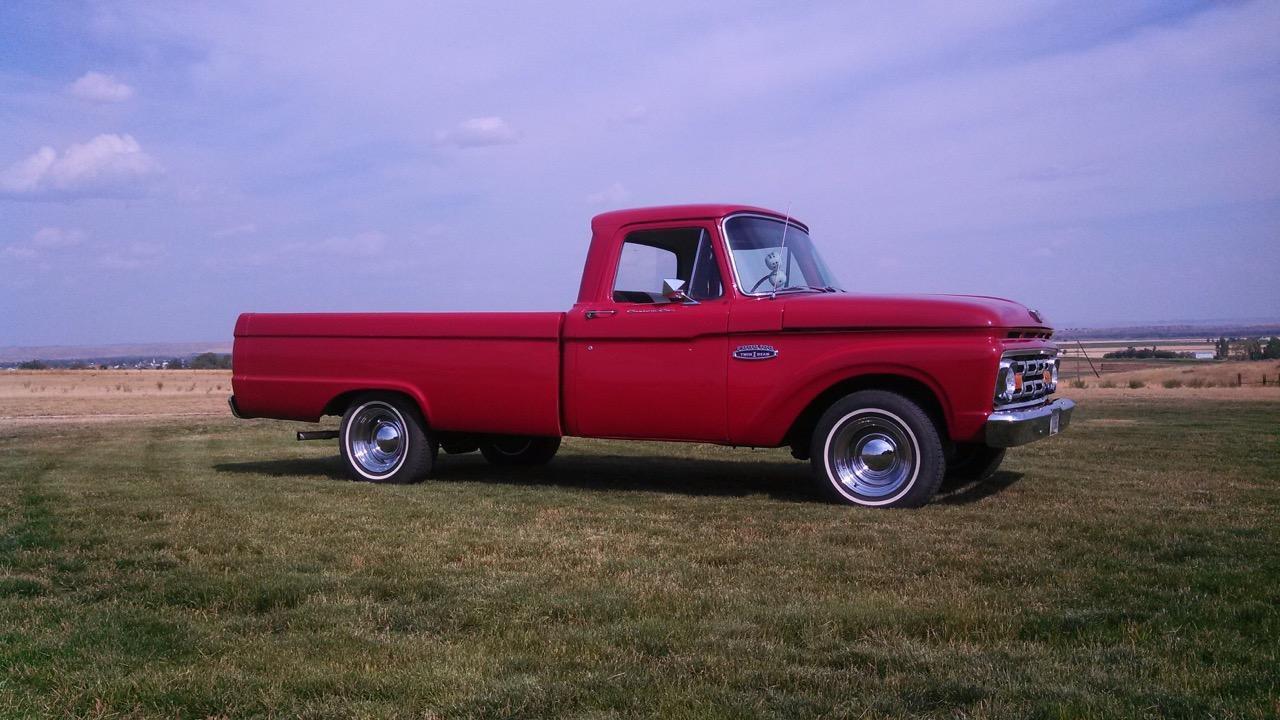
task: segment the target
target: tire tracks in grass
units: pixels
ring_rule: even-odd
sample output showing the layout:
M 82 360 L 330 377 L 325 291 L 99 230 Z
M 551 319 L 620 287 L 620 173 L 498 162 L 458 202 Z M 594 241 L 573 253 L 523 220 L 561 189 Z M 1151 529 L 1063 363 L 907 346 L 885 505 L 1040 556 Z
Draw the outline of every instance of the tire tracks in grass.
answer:
M 56 459 L 50 457 L 32 458 L 30 463 L 20 463 L 15 467 L 4 468 L 4 485 L 12 488 L 17 501 L 15 522 L 6 525 L 0 537 L 0 571 L 24 568 L 27 564 L 26 554 L 39 551 L 56 552 L 61 546 L 61 540 L 56 529 L 56 521 L 52 506 L 61 496 L 50 491 L 42 482 L 57 465 Z M 5 596 L 4 592 L 0 589 L 0 597 Z
M 160 613 L 122 592 L 127 583 L 104 589 L 103 574 L 112 574 L 94 548 L 98 541 L 92 524 L 84 526 L 77 520 L 84 511 L 95 512 L 73 482 L 60 489 L 63 471 L 84 473 L 85 467 L 67 463 L 64 455 L 29 451 L 0 458 L 0 523 L 0 571 L 0 716 L 78 716 L 102 713 L 101 703 L 114 706 L 101 686 L 153 684 L 150 711 L 162 710 L 175 702 L 165 683 L 147 680 L 154 676 L 176 673 L 201 646 L 201 636 L 181 613 Z M 161 467 L 163 455 L 149 444 L 144 453 Z M 91 451 L 104 449 L 91 441 Z

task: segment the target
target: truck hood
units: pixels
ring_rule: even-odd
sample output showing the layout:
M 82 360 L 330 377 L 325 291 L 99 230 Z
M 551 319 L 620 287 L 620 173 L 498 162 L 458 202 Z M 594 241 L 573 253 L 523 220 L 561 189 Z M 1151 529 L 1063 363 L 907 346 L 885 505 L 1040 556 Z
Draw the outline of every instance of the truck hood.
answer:
M 1049 328 L 1042 318 L 1021 304 L 1001 298 L 963 295 L 874 295 L 841 293 L 827 294 L 806 293 L 786 296 L 782 317 L 783 329 L 882 329 L 915 328 Z

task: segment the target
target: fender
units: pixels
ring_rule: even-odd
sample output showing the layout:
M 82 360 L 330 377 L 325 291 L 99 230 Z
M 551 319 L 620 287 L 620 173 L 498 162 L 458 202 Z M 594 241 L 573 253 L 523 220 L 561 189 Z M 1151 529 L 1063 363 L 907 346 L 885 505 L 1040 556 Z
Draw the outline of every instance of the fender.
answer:
M 352 396 L 368 392 L 384 392 L 401 394 L 407 397 L 415 403 L 427 427 L 431 427 L 431 414 L 428 401 L 423 393 L 417 388 L 404 383 L 391 380 L 386 380 L 371 383 L 347 390 L 334 395 L 326 404 L 324 414 L 341 414 L 345 409 L 346 402 L 337 402 L 345 396 Z
M 973 382 L 973 377 L 994 377 L 998 353 L 992 345 L 971 333 L 930 333 L 924 338 L 918 334 L 853 332 L 837 334 L 846 336 L 849 342 L 833 343 L 833 333 L 781 333 L 760 341 L 778 347 L 778 360 L 750 363 L 731 363 L 729 409 L 733 443 L 757 446 L 778 446 L 784 443 L 787 432 L 811 403 L 833 387 L 868 376 L 879 375 L 899 377 L 921 384 L 931 392 L 943 414 L 949 436 L 954 440 L 966 440 L 978 431 L 990 410 L 990 386 Z
M 392 392 L 404 395 L 415 403 L 428 424 L 432 415 L 429 402 L 419 388 L 405 382 L 384 378 L 324 378 L 272 377 L 243 375 L 236 378 L 237 398 L 243 412 L 250 414 L 258 412 L 255 401 L 266 394 L 258 389 L 270 389 L 273 417 L 314 423 L 327 414 L 341 414 L 345 408 L 337 405 L 342 396 L 365 392 Z

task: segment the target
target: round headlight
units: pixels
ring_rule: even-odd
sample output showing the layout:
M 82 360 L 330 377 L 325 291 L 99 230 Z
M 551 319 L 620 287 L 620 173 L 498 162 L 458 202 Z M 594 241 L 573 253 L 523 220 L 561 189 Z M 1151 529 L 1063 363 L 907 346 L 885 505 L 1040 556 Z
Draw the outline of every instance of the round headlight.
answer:
M 1014 373 L 1009 365 L 1002 365 L 999 369 L 997 377 L 996 388 L 996 396 L 999 401 L 1007 401 L 1011 399 L 1016 390 L 1016 382 Z

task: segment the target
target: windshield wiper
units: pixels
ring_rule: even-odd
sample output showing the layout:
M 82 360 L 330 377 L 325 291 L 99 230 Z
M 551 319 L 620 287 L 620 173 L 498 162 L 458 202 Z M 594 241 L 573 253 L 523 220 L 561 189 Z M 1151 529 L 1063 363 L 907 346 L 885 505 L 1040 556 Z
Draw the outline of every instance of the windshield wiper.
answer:
M 833 292 L 841 292 L 841 291 L 831 286 L 821 287 L 817 287 L 806 285 L 799 285 L 795 286 L 789 286 L 776 289 L 774 292 L 783 292 L 792 290 L 803 291 L 812 291 L 824 293 Z

